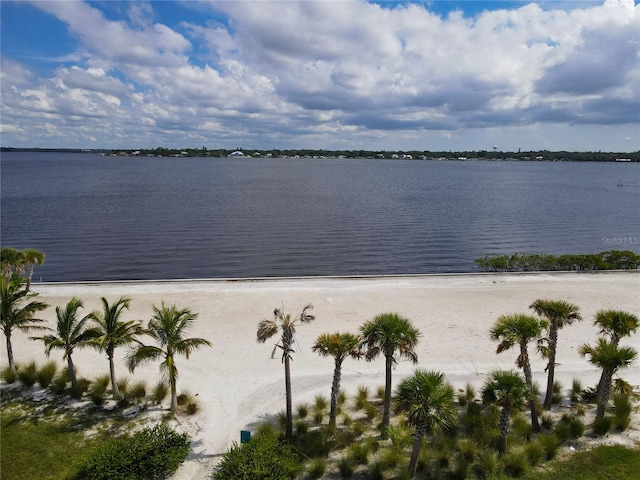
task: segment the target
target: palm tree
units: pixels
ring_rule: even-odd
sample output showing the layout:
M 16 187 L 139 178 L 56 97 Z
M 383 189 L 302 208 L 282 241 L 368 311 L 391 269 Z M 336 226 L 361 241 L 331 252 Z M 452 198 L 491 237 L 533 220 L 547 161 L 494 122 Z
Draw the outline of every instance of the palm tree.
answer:
M 285 313 L 284 307 L 274 309 L 274 320 L 268 320 L 266 319 L 258 323 L 257 338 L 258 343 L 263 343 L 281 330 L 280 343 L 276 344 L 271 356 L 274 357 L 277 348 L 282 349 L 282 361 L 285 367 L 286 414 L 286 438 L 291 439 L 293 435 L 293 425 L 291 384 L 290 368 L 291 354 L 295 352 L 292 347 L 294 342 L 295 327 L 297 323 L 304 324 L 312 321 L 316 318 L 308 312 L 313 308 L 311 304 L 306 304 L 297 316 L 293 317 L 289 314 Z
M 0 322 L 6 341 L 9 369 L 15 372 L 16 369 L 13 354 L 11 338 L 14 328 L 24 332 L 28 332 L 38 330 L 45 330 L 48 328 L 38 325 L 46 320 L 33 317 L 36 313 L 47 308 L 47 304 L 35 301 L 28 301 L 37 295 L 37 293 L 29 293 L 26 288 L 22 288 L 25 280 L 15 274 L 11 276 L 2 275 L 0 278 L 0 313 L 1 315 Z M 24 301 L 29 303 L 23 305 Z
M 443 373 L 418 369 L 413 375 L 402 380 L 396 388 L 394 399 L 396 403 L 395 411 L 405 413 L 408 423 L 415 427 L 415 437 L 409 465 L 409 473 L 414 477 L 418 458 L 423 438 L 429 433 L 443 430 L 453 426 L 456 420 L 456 411 L 453 403 L 454 393 L 453 388 L 445 382 Z
M 396 351 L 403 357 L 411 360 L 415 365 L 418 360 L 415 350 L 420 334 L 419 330 L 407 319 L 395 313 L 385 313 L 376 316 L 373 320 L 365 322 L 360 329 L 362 341 L 360 345 L 366 347 L 365 355 L 366 361 L 372 361 L 381 353 L 385 356 L 386 362 L 385 390 L 383 416 L 381 427 L 381 435 L 383 439 L 387 438 L 386 430 L 389 424 L 390 418 L 391 393 L 392 387 L 392 368 L 396 360 L 394 356 Z
M 44 259 L 45 257 L 44 253 L 36 249 L 25 249 L 21 251 L 22 263 L 27 271 L 27 282 L 26 287 L 28 291 L 30 289 L 33 273 L 34 265 L 40 265 L 44 263 Z
M 638 317 L 628 312 L 612 310 L 601 310 L 596 313 L 594 325 L 600 327 L 599 334 L 609 336 L 611 343 L 618 346 L 621 338 L 631 336 L 638 329 L 639 325 Z M 600 391 L 606 383 L 605 372 L 603 371 L 598 383 L 597 390 Z
M 144 330 L 139 322 L 131 321 L 120 321 L 119 319 L 123 311 L 129 308 L 130 299 L 122 297 L 114 303 L 110 305 L 105 297 L 101 298 L 103 308 L 102 311 L 95 311 L 90 314 L 96 325 L 96 330 L 101 334 L 91 342 L 99 351 L 106 352 L 109 363 L 113 397 L 114 401 L 119 399 L 119 393 L 116 378 L 114 360 L 114 352 L 117 347 L 126 346 L 134 342 L 136 337 L 144 333 Z
M 354 334 L 340 332 L 332 334 L 322 334 L 317 338 L 315 343 L 312 347 L 313 351 L 318 353 L 322 356 L 330 356 L 334 358 L 334 373 L 331 394 L 329 426 L 332 427 L 336 425 L 336 413 L 340 386 L 342 362 L 349 356 L 358 360 L 362 355 L 361 351 L 359 348 L 360 337 Z
M 584 344 L 580 346 L 579 352 L 582 357 L 589 356 L 590 363 L 597 366 L 602 369 L 602 379 L 597 392 L 597 406 L 596 421 L 602 421 L 610 395 L 613 376 L 619 369 L 629 367 L 633 362 L 637 355 L 637 351 L 630 347 L 620 347 L 615 343 L 604 338 L 599 337 L 595 346 Z
M 631 336 L 639 327 L 640 323 L 636 315 L 624 311 L 606 310 L 601 310 L 596 313 L 594 325 L 600 328 L 599 334 L 609 336 L 612 343 L 618 345 L 621 338 Z
M 77 381 L 75 367 L 72 359 L 72 355 L 75 349 L 89 346 L 93 340 L 100 334 L 95 330 L 87 327 L 87 323 L 91 317 L 88 315 L 78 319 L 78 310 L 83 307 L 83 303 L 80 299 L 73 297 L 64 309 L 59 306 L 56 307 L 56 314 L 57 320 L 56 333 L 40 337 L 31 337 L 35 340 L 42 340 L 45 345 L 45 353 L 48 357 L 52 349 L 60 349 L 64 351 L 63 360 L 67 359 L 70 380 L 73 388 L 77 387 Z
M 497 349 L 497 354 L 509 349 L 515 345 L 519 345 L 520 349 L 520 353 L 515 362 L 517 366 L 523 370 L 526 382 L 529 389 L 529 403 L 531 415 L 532 427 L 534 432 L 539 432 L 540 428 L 536 411 L 534 389 L 529 356 L 528 351 L 528 343 L 532 340 L 538 339 L 543 331 L 548 325 L 546 321 L 526 314 L 515 314 L 511 315 L 501 315 L 490 331 L 491 340 L 501 341 Z
M 529 389 L 525 381 L 518 372 L 497 370 L 491 373 L 483 388 L 482 395 L 483 401 L 487 403 L 494 403 L 501 408 L 501 413 L 499 422 L 500 434 L 499 454 L 502 455 L 508 451 L 508 436 L 511 411 L 524 408 L 526 400 L 529 395 Z
M 192 350 L 205 346 L 211 346 L 210 342 L 201 338 L 184 338 L 186 331 L 191 327 L 197 316 L 188 309 L 177 309 L 175 305 L 167 308 L 163 302 L 161 308 L 153 306 L 154 314 L 144 333 L 152 337 L 160 346 L 153 346 L 141 345 L 128 355 L 128 368 L 132 373 L 138 365 L 160 358 L 163 358 L 160 368 L 168 378 L 171 395 L 170 411 L 174 411 L 177 407 L 177 392 L 176 387 L 178 372 L 174 358 L 175 354 L 182 354 L 188 359 Z
M 557 346 L 558 331 L 567 325 L 571 325 L 575 321 L 581 321 L 582 318 L 579 312 L 579 307 L 573 304 L 564 301 L 537 299 L 530 306 L 538 315 L 544 318 L 549 322 L 549 326 L 546 340 L 546 345 L 539 343 L 539 349 L 548 362 L 545 369 L 548 373 L 546 393 L 543 405 L 545 409 L 550 409 L 552 404 L 554 376 L 555 371 Z
M 13 274 L 21 274 L 23 270 L 22 257 L 21 251 L 11 247 L 2 247 L 0 250 L 0 260 L 1 272 L 3 276 L 10 276 Z

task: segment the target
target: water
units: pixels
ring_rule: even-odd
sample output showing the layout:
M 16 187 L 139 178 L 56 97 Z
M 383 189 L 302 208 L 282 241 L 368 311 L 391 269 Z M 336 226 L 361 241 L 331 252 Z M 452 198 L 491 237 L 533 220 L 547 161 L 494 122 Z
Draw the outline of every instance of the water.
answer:
M 468 272 L 477 271 L 473 259 L 489 253 L 537 252 L 558 254 L 597 252 L 610 249 L 630 249 L 640 254 L 640 163 L 461 162 L 325 159 L 251 159 L 102 157 L 90 154 L 4 153 L 1 160 L 1 246 L 38 248 L 46 253 L 46 264 L 36 268 L 35 281 L 62 281 L 180 278 L 208 278 Z

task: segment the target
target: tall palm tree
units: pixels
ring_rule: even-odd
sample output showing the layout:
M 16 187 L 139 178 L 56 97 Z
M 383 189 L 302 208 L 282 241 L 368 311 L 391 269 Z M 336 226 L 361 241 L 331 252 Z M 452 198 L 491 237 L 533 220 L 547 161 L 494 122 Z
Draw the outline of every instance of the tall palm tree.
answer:
M 595 326 L 600 327 L 599 333 L 610 338 L 611 343 L 618 346 L 621 338 L 631 336 L 638 328 L 640 324 L 637 316 L 628 312 L 612 310 L 601 310 L 596 313 L 594 324 Z M 598 392 L 605 387 L 606 379 L 604 369 L 597 385 Z
M 362 355 L 361 351 L 359 347 L 360 337 L 354 334 L 340 332 L 332 334 L 322 334 L 317 339 L 311 350 L 323 356 L 330 356 L 334 358 L 334 373 L 331 394 L 329 426 L 332 427 L 336 425 L 336 413 L 340 386 L 342 362 L 349 356 L 355 359 L 359 359 Z
M 580 346 L 579 352 L 582 357 L 589 356 L 590 363 L 597 366 L 602 369 L 602 379 L 597 394 L 597 405 L 596 420 L 601 421 L 604 417 L 605 411 L 610 395 L 613 376 L 619 369 L 629 367 L 633 362 L 637 356 L 637 351 L 630 347 L 620 347 L 616 344 L 604 338 L 599 337 L 595 346 L 584 344 Z
M 0 323 L 3 332 L 6 338 L 6 343 L 9 369 L 15 372 L 16 369 L 14 359 L 11 339 L 13 331 L 15 329 L 25 332 L 48 329 L 38 324 L 45 322 L 45 320 L 33 317 L 36 313 L 47 308 L 47 304 L 35 301 L 28 301 L 37 295 L 37 293 L 29 293 L 27 289 L 23 287 L 25 280 L 14 273 L 12 276 L 1 275 L 0 280 Z
M 90 318 L 89 314 L 79 319 L 78 314 L 79 309 L 83 307 L 83 303 L 80 299 L 73 297 L 64 309 L 60 306 L 56 306 L 56 313 L 57 321 L 55 334 L 51 334 L 41 337 L 31 337 L 35 340 L 42 340 L 45 345 L 45 352 L 48 357 L 53 349 L 59 349 L 64 351 L 63 358 L 67 360 L 70 380 L 73 388 L 75 388 L 77 384 L 76 370 L 73 362 L 72 355 L 75 349 L 89 346 L 92 340 L 96 338 L 99 334 L 95 329 L 88 328 L 87 324 Z
M 40 265 L 44 263 L 44 259 L 45 257 L 44 253 L 36 249 L 25 249 L 21 251 L 22 262 L 27 274 L 27 282 L 26 287 L 28 291 L 30 288 L 33 275 L 34 265 Z
M 174 411 L 177 407 L 177 391 L 176 386 L 178 374 L 174 356 L 181 353 L 188 359 L 192 351 L 204 346 L 211 346 L 211 342 L 201 338 L 185 338 L 186 331 L 192 326 L 198 315 L 187 309 L 177 309 L 175 305 L 167 308 L 163 302 L 161 308 L 153 306 L 154 314 L 144 333 L 153 338 L 160 346 L 141 345 L 128 355 L 128 368 L 132 373 L 138 365 L 160 358 L 164 358 L 159 367 L 168 378 L 171 395 L 170 411 Z
M 366 361 L 373 361 L 381 352 L 385 357 L 386 362 L 385 377 L 385 390 L 383 416 L 381 427 L 381 435 L 383 439 L 387 438 L 387 429 L 390 419 L 390 414 L 392 383 L 392 368 L 396 360 L 394 356 L 397 350 L 400 357 L 406 358 L 416 364 L 418 360 L 415 350 L 420 334 L 419 330 L 407 319 L 395 313 L 384 313 L 377 316 L 372 320 L 366 322 L 360 327 L 361 339 L 361 346 L 366 348 L 365 355 Z
M 273 321 L 266 319 L 258 323 L 257 338 L 258 343 L 263 343 L 281 330 L 280 342 L 276 346 L 272 352 L 272 358 L 279 347 L 282 351 L 282 362 L 284 363 L 285 371 L 286 411 L 286 438 L 291 439 L 293 435 L 292 401 L 290 368 L 291 354 L 295 352 L 292 347 L 294 342 L 294 336 L 297 324 L 309 323 L 316 318 L 308 312 L 314 307 L 310 304 L 306 304 L 299 314 L 294 317 L 284 311 L 284 307 L 275 309 Z
M 110 305 L 106 298 L 102 297 L 102 311 L 94 311 L 89 315 L 95 323 L 96 329 L 100 335 L 92 341 L 92 345 L 100 351 L 105 352 L 109 361 L 110 373 L 113 397 L 114 400 L 118 400 L 120 395 L 118 389 L 116 378 L 114 360 L 114 353 L 116 348 L 129 345 L 135 341 L 136 337 L 144 333 L 144 330 L 140 323 L 135 321 L 119 321 L 120 317 L 124 310 L 129 308 L 130 300 L 129 298 L 122 297 L 114 303 Z
M 10 277 L 14 274 L 21 274 L 23 271 L 22 255 L 21 251 L 11 247 L 2 247 L 0 250 L 0 266 L 2 275 Z
M 511 412 L 523 408 L 529 395 L 529 389 L 524 379 L 516 371 L 505 371 L 499 370 L 491 373 L 483 388 L 482 395 L 483 401 L 487 403 L 494 403 L 501 408 L 501 413 L 499 423 L 500 433 L 499 454 L 502 455 L 508 451 L 508 437 Z
M 545 409 L 550 409 L 552 404 L 554 377 L 556 362 L 558 331 L 567 325 L 571 325 L 573 322 L 582 320 L 578 306 L 561 300 L 555 300 L 537 299 L 530 306 L 538 315 L 546 319 L 549 323 L 547 335 L 545 339 L 546 345 L 541 342 L 539 348 L 544 357 L 548 360 L 545 370 L 548 372 L 546 393 L 543 405 Z
M 546 321 L 526 314 L 501 315 L 490 331 L 490 338 L 495 341 L 501 341 L 496 351 L 499 353 L 508 350 L 515 345 L 519 345 L 520 353 L 515 362 L 517 366 L 523 370 L 526 383 L 529 389 L 529 404 L 531 415 L 532 427 L 534 432 L 539 432 L 540 428 L 536 411 L 534 389 L 529 356 L 528 351 L 528 343 L 533 340 L 537 340 L 548 325 Z
M 415 437 L 409 465 L 409 473 L 414 477 L 422 440 L 428 433 L 442 430 L 453 426 L 456 420 L 456 410 L 453 403 L 454 395 L 453 388 L 445 382 L 443 373 L 418 369 L 413 375 L 402 380 L 396 388 L 394 395 L 394 399 L 396 403 L 395 411 L 405 413 L 409 424 L 415 427 Z

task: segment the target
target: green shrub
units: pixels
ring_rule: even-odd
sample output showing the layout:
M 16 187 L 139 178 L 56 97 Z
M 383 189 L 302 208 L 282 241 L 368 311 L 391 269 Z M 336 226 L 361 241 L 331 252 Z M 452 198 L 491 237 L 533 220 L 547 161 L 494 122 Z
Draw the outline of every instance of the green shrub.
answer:
M 309 476 L 313 479 L 317 479 L 323 476 L 326 470 L 327 465 L 325 457 L 316 457 L 311 460 L 309 464 L 308 471 Z
M 615 428 L 622 431 L 626 430 L 629 426 L 631 421 L 632 405 L 630 398 L 626 395 L 614 395 L 613 402 L 614 400 L 614 422 Z
M 368 470 L 368 479 L 373 480 L 384 480 L 384 472 L 386 467 L 385 463 L 381 460 L 376 460 L 369 465 Z
M 562 399 L 563 391 L 563 387 L 561 383 L 557 381 L 553 381 L 552 392 L 552 404 L 556 405 L 560 403 Z
M 481 450 L 478 454 L 475 461 L 471 467 L 472 472 L 479 478 L 484 479 L 493 478 L 499 470 L 500 462 L 497 452 L 490 450 Z
M 361 421 L 354 421 L 351 426 L 351 432 L 357 437 L 361 436 L 367 429 L 367 425 L 363 422 Z
M 306 418 L 309 412 L 309 408 L 307 404 L 303 403 L 302 403 L 297 406 L 297 411 L 298 417 L 302 419 Z
M 43 388 L 48 388 L 56 374 L 58 366 L 55 361 L 49 361 L 42 366 L 38 371 L 37 378 L 38 384 Z
M 394 448 L 398 450 L 402 450 L 411 446 L 413 441 L 413 437 L 410 429 L 406 425 L 402 424 L 398 424 L 396 425 L 392 424 L 387 427 L 387 434 Z
M 546 450 L 544 445 L 538 441 L 527 444 L 524 448 L 524 450 L 529 462 L 532 466 L 536 466 L 540 464 L 546 457 Z
M 185 406 L 189 403 L 193 401 L 194 399 L 193 395 L 189 392 L 188 391 L 184 391 L 177 395 L 177 402 L 178 406 Z
M 503 455 L 502 460 L 505 473 L 514 477 L 520 477 L 529 469 L 529 460 L 523 449 L 514 449 Z
M 279 426 L 272 422 L 268 421 L 265 421 L 257 425 L 255 433 L 255 436 L 272 436 L 278 438 L 283 430 Z
M 576 403 L 580 400 L 582 392 L 583 392 L 583 388 L 582 384 L 580 380 L 576 378 L 573 378 L 571 391 L 570 395 L 570 399 L 572 403 Z
M 394 468 L 404 462 L 407 457 L 404 451 L 396 448 L 392 448 L 383 451 L 382 456 L 382 460 L 386 466 L 390 468 Z
M 347 400 L 347 396 L 345 392 L 341 390 L 338 395 L 338 398 L 337 405 L 341 407 L 345 405 Z
M 592 427 L 595 434 L 600 435 L 604 435 L 611 431 L 613 424 L 612 418 L 608 416 L 604 416 L 601 420 L 596 419 L 593 423 Z
M 550 430 L 553 428 L 554 424 L 555 423 L 553 417 L 549 414 L 545 413 L 540 416 L 540 424 L 543 430 Z
M 378 410 L 376 406 L 372 403 L 368 401 L 365 407 L 365 413 L 367 417 L 370 421 L 374 420 L 377 416 L 378 414 Z
M 550 460 L 556 457 L 557 452 L 560 447 L 561 443 L 558 437 L 555 434 L 551 433 L 549 434 L 542 434 L 538 436 L 538 441 L 543 447 L 545 451 L 546 460 Z
M 380 401 L 383 401 L 385 396 L 385 387 L 383 386 L 379 386 L 377 389 L 377 396 Z
M 152 396 L 153 402 L 157 405 L 161 404 L 162 401 L 167 397 L 168 393 L 168 386 L 163 382 L 157 383 L 152 392 Z
M 355 468 L 355 461 L 348 455 L 338 461 L 338 468 L 341 478 L 352 478 Z
M 92 384 L 89 390 L 89 395 L 93 403 L 98 406 L 104 404 L 105 394 L 110 383 L 110 379 L 109 375 L 103 375 L 96 378 Z
M 189 440 L 186 434 L 179 434 L 162 423 L 154 427 L 144 429 L 128 437 L 111 439 L 91 455 L 84 465 L 82 473 L 90 480 L 131 480 L 157 478 L 162 478 L 174 472 L 186 458 L 190 449 Z
M 319 425 L 322 423 L 324 416 L 324 414 L 320 411 L 316 411 L 314 414 L 313 419 L 314 423 L 318 425 Z
M 324 413 L 327 409 L 329 404 L 327 398 L 324 396 L 319 394 L 315 397 L 314 404 L 314 408 L 316 413 L 319 412 Z
M 6 382 L 8 384 L 12 384 L 16 382 L 18 377 L 17 376 L 17 372 L 11 369 L 8 366 L 2 369 L 2 371 L 1 376 L 2 380 Z
M 479 450 L 477 444 L 471 439 L 466 438 L 458 439 L 455 449 L 459 454 L 465 461 L 471 463 L 477 455 Z
M 526 441 L 530 439 L 532 432 L 532 427 L 527 420 L 523 415 L 519 414 L 513 418 L 512 425 L 513 433 L 518 436 L 521 440 Z
M 307 422 L 301 419 L 296 422 L 295 426 L 296 432 L 296 436 L 299 437 L 304 437 L 307 433 L 309 428 Z
M 120 397 L 123 398 L 128 397 L 129 384 L 129 380 L 130 381 L 128 377 L 123 377 L 125 378 L 118 379 L 116 382 Z
M 147 389 L 146 383 L 143 379 L 133 384 L 130 389 L 128 393 L 129 397 L 137 401 L 141 401 L 146 395 L 146 387 Z
M 77 400 L 81 399 L 83 395 L 87 392 L 91 382 L 87 379 L 83 378 L 78 378 L 75 386 L 71 385 L 68 390 L 69 395 L 73 398 Z
M 37 365 L 35 361 L 32 361 L 25 365 L 24 365 L 17 369 L 17 373 L 18 379 L 24 386 L 28 387 L 32 387 L 37 381 L 38 369 Z
M 364 409 L 368 403 L 369 391 L 366 386 L 359 386 L 357 390 L 356 397 L 355 396 L 354 406 L 356 410 L 364 410 Z
M 585 426 L 583 421 L 579 418 L 573 415 L 564 414 L 555 426 L 555 432 L 562 443 L 570 438 L 576 438 L 581 436 L 584 434 Z
M 595 403 L 595 402 L 597 398 L 597 388 L 595 387 L 590 387 L 584 389 L 581 394 L 582 401 L 586 403 Z
M 366 465 L 369 457 L 372 452 L 371 446 L 366 442 L 362 442 L 358 443 L 354 443 L 349 449 L 349 455 L 357 464 Z
M 199 410 L 199 406 L 197 402 L 195 401 L 191 401 L 193 402 L 188 403 L 185 408 L 185 412 L 189 415 L 193 415 L 197 413 Z
M 52 381 L 49 386 L 49 389 L 54 393 L 60 395 L 64 394 L 66 392 L 67 380 L 64 376 L 60 375 L 56 375 Z
M 345 426 L 350 426 L 353 421 L 352 417 L 349 415 L 345 413 L 342 418 L 342 424 Z
M 224 454 L 220 463 L 213 474 L 213 480 L 253 480 L 259 478 L 265 480 L 282 480 L 295 478 L 300 470 L 300 462 L 290 445 L 279 441 L 277 437 L 270 435 L 263 435 L 252 438 L 249 442 L 240 445 L 236 443 Z

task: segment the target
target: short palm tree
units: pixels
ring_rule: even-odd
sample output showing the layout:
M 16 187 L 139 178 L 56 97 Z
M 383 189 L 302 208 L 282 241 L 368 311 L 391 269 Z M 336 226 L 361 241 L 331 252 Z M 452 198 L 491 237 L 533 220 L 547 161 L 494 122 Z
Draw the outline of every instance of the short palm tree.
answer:
M 293 424 L 292 401 L 290 368 L 291 354 L 294 353 L 293 347 L 295 330 L 297 324 L 309 323 L 316 318 L 308 312 L 313 308 L 311 304 L 306 304 L 299 314 L 294 317 L 284 311 L 284 307 L 275 309 L 273 321 L 266 319 L 258 323 L 257 338 L 258 343 L 263 343 L 281 331 L 280 342 L 277 344 L 272 353 L 272 358 L 279 347 L 282 351 L 282 360 L 285 370 L 286 412 L 286 438 L 291 439 L 293 435 Z
M 22 254 L 21 251 L 11 247 L 2 247 L 0 250 L 0 262 L 1 272 L 3 276 L 11 277 L 14 274 L 21 274 L 24 270 Z
M 30 288 L 33 275 L 34 265 L 40 265 L 44 263 L 44 259 L 45 257 L 44 253 L 36 249 L 25 249 L 21 251 L 22 261 L 27 274 L 27 280 L 26 287 L 28 291 Z
M 383 439 L 387 438 L 387 430 L 390 420 L 390 414 L 392 383 L 392 368 L 396 360 L 394 355 L 397 351 L 400 357 L 409 358 L 415 365 L 418 360 L 415 350 L 420 334 L 419 330 L 412 325 L 411 321 L 395 313 L 386 313 L 375 316 L 373 320 L 367 321 L 360 327 L 361 347 L 365 347 L 365 359 L 370 362 L 382 353 L 385 357 L 386 362 L 385 377 L 385 389 L 383 413 L 381 428 L 381 435 Z
M 153 306 L 154 314 L 144 333 L 153 338 L 160 346 L 141 344 L 128 355 L 128 368 L 132 373 L 137 366 L 159 358 L 163 359 L 160 365 L 160 369 L 168 379 L 171 397 L 170 411 L 174 411 L 177 407 L 177 391 L 176 386 L 178 375 L 178 370 L 175 363 L 175 354 L 182 354 L 188 359 L 191 352 L 205 346 L 211 346 L 211 342 L 201 338 L 185 338 L 186 333 L 198 316 L 187 309 L 177 309 L 175 305 L 167 308 L 163 302 L 161 308 Z
M 348 356 L 358 360 L 362 355 L 359 345 L 360 340 L 359 336 L 349 333 L 338 333 L 331 334 L 322 334 L 317 339 L 311 350 L 323 356 L 330 356 L 334 358 L 334 373 L 331 394 L 329 426 L 335 426 L 336 422 L 336 413 L 340 388 L 341 372 L 342 363 Z
M 99 334 L 95 329 L 88 328 L 87 324 L 90 318 L 89 314 L 79 319 L 78 314 L 79 309 L 83 307 L 83 302 L 74 296 L 68 303 L 64 309 L 60 306 L 56 306 L 56 313 L 57 321 L 55 334 L 52 334 L 41 337 L 31 337 L 35 340 L 43 340 L 45 347 L 45 353 L 48 357 L 53 349 L 59 349 L 64 351 L 63 358 L 67 360 L 70 380 L 73 388 L 75 388 L 77 384 L 76 370 L 73 362 L 72 355 L 75 349 L 89 346 L 92 340 L 96 338 Z
M 135 321 L 120 321 L 120 317 L 124 310 L 129 308 L 130 299 L 122 297 L 114 303 L 110 305 L 106 298 L 102 297 L 102 311 L 94 311 L 89 315 L 94 321 L 96 330 L 101 334 L 93 340 L 92 345 L 99 350 L 106 353 L 109 363 L 112 391 L 114 400 L 119 400 L 119 393 L 116 378 L 114 360 L 114 353 L 116 348 L 129 345 L 135 341 L 136 337 L 144 333 L 144 330 L 140 323 Z
M 499 370 L 491 373 L 484 386 L 482 392 L 482 398 L 485 403 L 493 403 L 501 408 L 501 413 L 499 422 L 500 434 L 499 454 L 502 455 L 508 451 L 508 436 L 511 411 L 523 409 L 529 396 L 529 389 L 524 379 L 516 371 L 505 371 Z
M 565 326 L 570 325 L 574 322 L 582 320 L 578 306 L 561 300 L 555 300 L 537 299 L 530 306 L 538 315 L 546 319 L 549 323 L 547 335 L 545 342 L 540 342 L 539 349 L 543 355 L 548 361 L 546 370 L 548 374 L 547 379 L 547 385 L 545 397 L 543 405 L 545 409 L 550 409 L 552 404 L 554 377 L 556 362 L 558 331 Z
M 536 411 L 534 391 L 530 362 L 528 351 L 528 343 L 533 340 L 537 340 L 548 325 L 546 321 L 526 314 L 501 315 L 490 331 L 490 336 L 492 340 L 501 341 L 496 352 L 500 353 L 509 349 L 515 345 L 519 345 L 520 353 L 515 362 L 517 366 L 523 370 L 526 383 L 529 389 L 529 403 L 531 415 L 532 427 L 534 432 L 539 432 L 540 428 Z
M 597 407 L 596 420 L 601 421 L 604 417 L 605 409 L 610 397 L 613 375 L 620 369 L 629 367 L 633 362 L 637 356 L 637 351 L 630 347 L 621 347 L 610 341 L 604 338 L 599 337 L 595 346 L 584 344 L 580 346 L 579 352 L 582 357 L 588 356 L 590 363 L 602 369 L 602 375 L 597 394 Z
M 4 275 L 0 276 L 0 323 L 4 334 L 6 338 L 6 343 L 9 369 L 16 372 L 11 339 L 14 330 L 19 330 L 24 332 L 28 332 L 47 329 L 39 324 L 45 320 L 33 317 L 36 313 L 47 308 L 47 304 L 35 301 L 28 301 L 38 294 L 29 292 L 24 286 L 25 280 L 15 274 L 10 276 Z
M 395 411 L 404 413 L 409 424 L 415 427 L 415 437 L 409 465 L 409 475 L 415 475 L 417 461 L 423 438 L 428 434 L 446 429 L 454 425 L 456 420 L 456 410 L 453 402 L 454 398 L 454 389 L 445 382 L 443 373 L 418 369 L 412 376 L 403 379 L 396 388 L 394 395 L 395 405 Z

